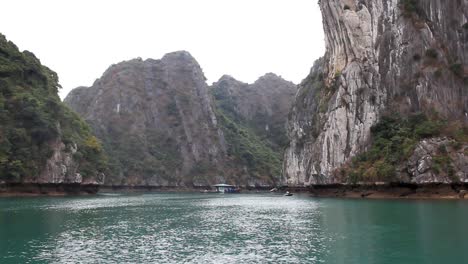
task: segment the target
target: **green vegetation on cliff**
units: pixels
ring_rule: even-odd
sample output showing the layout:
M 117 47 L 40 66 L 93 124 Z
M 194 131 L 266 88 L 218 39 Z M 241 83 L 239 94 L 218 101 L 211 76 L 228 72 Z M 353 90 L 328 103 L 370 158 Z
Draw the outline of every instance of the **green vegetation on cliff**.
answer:
M 90 128 L 80 118 L 61 102 L 57 94 L 59 86 L 57 74 L 41 64 L 34 54 L 28 51 L 20 52 L 15 45 L 0 34 L 0 170 L 0 181 L 17 182 L 25 178 L 32 179 L 38 176 L 44 168 L 47 160 L 53 153 L 52 145 L 59 139 L 66 145 L 68 151 L 72 151 L 77 146 L 78 151 L 73 156 L 79 163 L 80 173 L 85 178 L 105 169 L 105 159 L 102 153 L 101 146 L 95 137 L 91 135 Z
M 372 143 L 367 151 L 353 158 L 352 162 L 340 172 L 343 176 L 347 175 L 349 182 L 354 183 L 360 181 L 369 182 L 382 181 L 391 182 L 398 181 L 397 176 L 397 166 L 407 160 L 412 154 L 416 146 L 421 139 L 441 136 L 445 136 L 453 140 L 455 145 L 468 142 L 468 128 L 457 122 L 451 123 L 441 120 L 436 114 L 430 117 L 424 114 L 419 113 L 410 115 L 406 117 L 402 117 L 398 115 L 386 115 L 371 129 L 372 137 Z M 442 150 L 440 155 L 435 158 L 433 168 L 436 172 L 443 170 L 450 176 L 450 170 L 448 161 L 449 157 Z
M 231 120 L 246 127 L 270 148 L 276 152 L 282 152 L 289 142 L 286 131 L 286 126 L 287 116 L 297 91 L 297 86 L 272 73 L 268 73 L 261 77 L 251 84 L 244 83 L 237 80 L 230 76 L 225 75 L 212 85 L 211 92 L 215 99 L 218 108 L 222 110 Z
M 136 177 L 141 177 L 149 185 L 155 184 L 152 179 L 156 176 L 160 178 L 160 182 L 165 181 L 175 184 L 174 177 L 174 173 L 181 168 L 183 160 L 181 156 L 179 147 L 176 141 L 168 135 L 156 130 L 149 130 L 145 131 L 145 136 L 131 134 L 125 131 L 125 127 L 112 129 L 103 140 L 104 149 L 109 157 L 109 165 L 110 177 L 107 177 L 106 183 L 119 185 L 134 184 L 140 184 L 136 181 Z
M 282 160 L 282 151 L 275 151 L 274 145 L 264 138 L 260 137 L 256 127 L 246 121 L 240 116 L 236 112 L 233 108 L 232 102 L 218 90 L 212 90 L 216 103 L 216 114 L 218 122 L 223 132 L 227 145 L 228 157 L 237 165 L 244 165 L 252 175 L 267 180 L 271 180 L 276 181 L 281 172 Z M 274 135 L 279 140 L 283 135 Z

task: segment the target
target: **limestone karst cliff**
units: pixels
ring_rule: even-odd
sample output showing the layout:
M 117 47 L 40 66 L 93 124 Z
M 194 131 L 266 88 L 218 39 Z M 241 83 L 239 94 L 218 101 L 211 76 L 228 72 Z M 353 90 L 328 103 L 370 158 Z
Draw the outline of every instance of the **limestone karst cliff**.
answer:
M 93 128 L 97 136 L 103 141 L 106 152 L 109 154 L 112 171 L 107 183 L 111 184 L 136 185 L 188 186 L 206 184 L 206 172 L 216 175 L 220 169 L 226 150 L 222 132 L 218 128 L 209 93 L 202 70 L 190 54 L 186 52 L 176 52 L 165 55 L 161 60 L 146 60 L 136 59 L 113 65 L 90 87 L 81 87 L 73 90 L 65 99 L 65 103 L 82 116 Z
M 252 84 L 243 83 L 230 76 L 224 75 L 218 81 L 213 84 L 212 92 L 218 108 L 238 122 L 243 122 L 248 126 L 261 138 L 267 140 L 274 150 L 281 153 L 288 142 L 286 134 L 286 121 L 298 86 L 272 73 L 268 73 L 261 77 Z
M 376 175 L 377 180 L 423 182 L 438 182 L 465 181 L 468 177 L 466 147 L 466 129 L 468 106 L 467 90 L 468 80 L 468 1 L 420 0 L 323 0 L 318 2 L 322 11 L 326 45 L 326 55 L 316 62 L 309 76 L 300 84 L 288 125 L 288 134 L 291 141 L 284 158 L 284 182 L 290 185 L 305 185 L 351 181 L 348 168 L 360 162 L 369 162 L 369 156 L 359 156 L 363 153 L 379 149 L 372 146 L 382 143 L 381 146 L 408 146 L 408 150 L 393 157 L 372 156 L 373 164 L 382 169 L 371 173 L 375 166 L 356 171 L 356 180 L 377 181 L 372 177 L 367 178 L 362 175 Z M 399 117 L 385 123 L 418 130 L 414 133 L 404 133 L 397 129 L 390 135 L 373 134 L 372 128 L 387 116 Z M 434 133 L 416 133 L 430 126 L 436 127 L 451 126 L 458 132 L 431 131 Z M 441 142 L 446 142 L 438 149 L 447 149 L 452 152 L 448 155 L 440 151 L 433 155 L 427 155 Z M 437 168 L 437 158 L 442 155 L 444 159 L 445 172 Z M 408 121 L 414 114 L 425 120 Z M 457 144 L 456 148 L 449 147 L 447 140 Z M 397 141 L 403 139 L 408 140 L 394 145 L 391 140 Z M 384 179 L 380 179 L 380 174 L 389 174 Z M 414 166 L 421 168 L 415 173 Z M 382 142 L 376 142 L 375 138 L 380 138 Z M 435 136 L 443 138 L 427 139 Z M 353 156 L 360 160 L 352 161 Z
M 253 83 L 249 84 L 238 81 L 231 77 L 226 75 L 214 83 L 211 90 L 215 104 L 216 113 L 227 144 L 227 151 L 230 167 L 238 168 L 238 175 L 252 174 L 261 176 L 265 171 L 271 175 L 281 175 L 282 154 L 287 142 L 285 125 L 296 89 L 295 85 L 274 74 L 270 73 L 261 77 Z M 262 176 L 262 180 L 258 185 L 265 185 L 272 181 Z M 274 183 L 280 182 L 278 177 Z
M 242 121 L 234 119 L 219 106 L 219 102 L 211 94 L 220 94 L 220 81 L 212 87 L 207 86 L 201 67 L 188 52 L 180 51 L 165 55 L 161 60 L 146 60 L 136 59 L 119 63 L 110 67 L 91 87 L 80 87 L 73 90 L 65 99 L 65 103 L 81 115 L 92 127 L 98 138 L 103 141 L 105 149 L 109 155 L 111 172 L 105 184 L 126 185 L 176 186 L 182 187 L 205 186 L 219 182 L 227 182 L 244 186 L 272 185 L 279 181 L 281 170 L 281 156 L 273 150 L 274 141 L 267 141 L 243 120 L 253 121 L 253 117 L 245 117 Z M 260 110 L 254 113 L 269 115 L 281 111 L 283 126 L 292 100 L 291 89 L 295 89 L 291 83 L 281 81 L 286 88 L 282 94 L 275 92 L 279 89 L 276 85 L 280 78 L 273 79 L 267 76 L 259 80 L 259 89 L 266 85 L 271 87 L 271 96 L 278 96 L 267 100 L 290 101 L 279 108 L 271 111 L 272 103 L 267 104 Z M 245 104 L 237 105 L 231 101 L 224 104 L 241 109 L 245 107 L 254 107 L 254 103 L 247 104 L 250 96 L 256 96 L 253 90 L 247 93 L 228 87 L 229 91 L 236 91 L 236 98 Z M 275 119 L 271 123 L 275 132 L 279 121 Z M 283 137 L 283 141 L 286 133 L 282 129 Z
M 102 151 L 100 143 L 92 134 L 87 124 L 61 102 L 57 94 L 59 86 L 57 74 L 41 64 L 34 54 L 28 51 L 20 52 L 13 43 L 0 34 L 0 183 L 59 184 L 99 184 L 103 182 L 106 168 L 106 159 Z

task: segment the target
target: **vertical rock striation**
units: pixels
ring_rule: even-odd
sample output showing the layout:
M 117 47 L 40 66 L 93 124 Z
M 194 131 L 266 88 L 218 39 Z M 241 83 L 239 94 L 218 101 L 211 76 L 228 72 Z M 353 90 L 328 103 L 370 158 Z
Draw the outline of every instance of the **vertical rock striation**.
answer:
M 338 178 L 333 177 L 333 171 L 358 154 L 366 150 L 369 145 L 371 128 L 383 114 L 391 112 L 406 114 L 417 112 L 437 112 L 442 118 L 467 122 L 468 102 L 467 96 L 468 54 L 468 1 L 420 0 L 323 0 L 318 2 L 322 11 L 326 45 L 326 55 L 316 62 L 310 74 L 300 85 L 288 124 L 288 132 L 291 142 L 285 154 L 283 170 L 285 183 L 292 185 L 305 185 L 338 182 Z

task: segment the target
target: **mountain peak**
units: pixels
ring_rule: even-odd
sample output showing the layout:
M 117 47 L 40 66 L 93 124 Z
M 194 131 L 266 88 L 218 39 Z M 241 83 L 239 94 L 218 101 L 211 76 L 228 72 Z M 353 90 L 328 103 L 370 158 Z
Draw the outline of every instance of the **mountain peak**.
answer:
M 223 81 L 229 82 L 233 82 L 240 83 L 244 84 L 244 82 L 242 82 L 236 79 L 230 75 L 224 74 L 224 75 L 220 77 L 218 81 L 214 83 L 224 82 Z
M 274 73 L 270 73 L 267 73 L 257 79 L 254 83 L 255 84 L 267 82 L 265 83 L 289 83 L 289 84 L 294 86 L 295 84 L 291 82 L 286 80 L 280 76 Z
M 261 78 L 276 78 L 283 79 L 282 77 L 274 73 L 270 72 L 268 73 L 267 73 L 260 77 Z
M 177 60 L 192 61 L 196 61 L 194 57 L 187 51 L 183 50 L 179 50 L 181 51 L 176 51 L 165 54 L 162 59 L 163 61 L 172 60 Z

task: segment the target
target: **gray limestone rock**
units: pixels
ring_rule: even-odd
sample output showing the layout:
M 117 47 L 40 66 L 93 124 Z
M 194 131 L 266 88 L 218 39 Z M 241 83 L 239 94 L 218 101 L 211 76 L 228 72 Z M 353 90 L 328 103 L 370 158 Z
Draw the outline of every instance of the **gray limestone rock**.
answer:
M 257 135 L 268 140 L 273 146 L 276 151 L 282 151 L 288 141 L 286 134 L 286 121 L 297 89 L 296 85 L 272 73 L 268 73 L 261 77 L 252 84 L 243 83 L 227 75 L 222 76 L 219 80 L 212 85 L 212 92 L 220 108 L 227 113 L 244 122 L 255 131 Z
M 214 174 L 221 169 L 226 152 L 223 135 L 217 126 L 217 121 L 212 106 L 212 102 L 202 69 L 188 52 L 181 51 L 167 54 L 160 60 L 146 60 L 136 59 L 113 65 L 90 87 L 80 87 L 74 90 L 66 97 L 65 102 L 91 124 L 96 134 L 104 143 L 105 148 L 110 157 L 113 173 L 107 177 L 107 184 L 140 185 L 188 186 L 201 184 L 192 180 L 192 175 Z
M 370 141 L 370 129 L 378 121 L 382 114 L 396 112 L 402 114 L 437 111 L 442 117 L 468 122 L 468 115 L 467 79 L 468 75 L 468 32 L 463 26 L 468 20 L 468 1 L 417 0 L 417 12 L 408 12 L 398 0 L 324 0 L 318 2 L 322 10 L 326 44 L 326 55 L 315 63 L 310 75 L 300 85 L 288 124 L 290 144 L 285 153 L 283 171 L 285 183 L 291 185 L 307 185 L 317 183 L 332 183 L 340 180 L 333 177 L 333 172 L 357 154 L 366 150 Z
M 105 149 L 109 156 L 112 173 L 106 177 L 106 184 L 188 187 L 200 187 L 222 182 L 228 182 L 240 185 L 273 185 L 278 181 L 279 175 L 265 175 L 260 166 L 249 160 L 245 162 L 255 167 L 247 169 L 244 164 L 231 156 L 228 148 L 233 142 L 227 142 L 216 115 L 216 101 L 213 97 L 218 91 L 230 99 L 230 107 L 244 120 L 256 125 L 255 135 L 248 140 L 263 140 L 263 137 L 272 139 L 270 144 L 278 146 L 277 151 L 281 151 L 279 146 L 286 141 L 285 130 L 285 121 L 296 89 L 295 85 L 273 74 L 268 74 L 260 78 L 254 84 L 248 85 L 235 80 L 231 77 L 225 76 L 211 87 L 207 85 L 203 72 L 196 60 L 187 52 L 181 51 L 165 55 L 161 60 L 146 60 L 136 59 L 119 63 L 110 67 L 91 87 L 80 87 L 75 89 L 66 97 L 65 102 L 91 125 L 97 137 L 103 141 Z M 262 142 L 251 142 L 255 146 L 267 146 Z
M 419 142 L 412 155 L 408 160 L 407 167 L 407 171 L 410 177 L 410 181 L 416 183 L 449 183 L 455 181 L 467 182 L 468 170 L 467 172 L 468 158 L 465 154 L 466 149 L 468 149 L 468 144 L 465 144 L 456 148 L 453 147 L 455 141 L 447 138 L 429 138 Z

